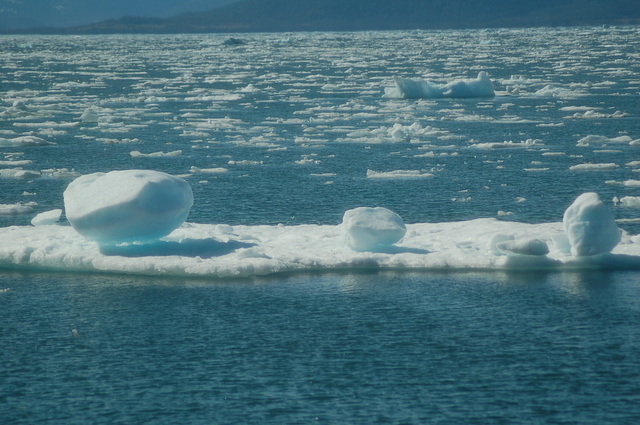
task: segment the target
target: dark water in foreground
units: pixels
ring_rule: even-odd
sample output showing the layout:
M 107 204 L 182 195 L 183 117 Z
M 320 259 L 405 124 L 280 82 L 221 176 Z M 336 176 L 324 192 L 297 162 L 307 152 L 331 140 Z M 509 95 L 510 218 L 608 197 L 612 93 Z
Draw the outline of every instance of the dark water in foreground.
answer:
M 203 281 L 73 274 L 26 274 L 0 273 L 0 416 L 2 424 L 194 424 L 249 423 L 256 424 L 355 423 L 359 424 L 476 423 L 636 423 L 640 418 L 640 287 L 637 273 L 479 274 L 383 273 L 303 275 L 245 281 Z

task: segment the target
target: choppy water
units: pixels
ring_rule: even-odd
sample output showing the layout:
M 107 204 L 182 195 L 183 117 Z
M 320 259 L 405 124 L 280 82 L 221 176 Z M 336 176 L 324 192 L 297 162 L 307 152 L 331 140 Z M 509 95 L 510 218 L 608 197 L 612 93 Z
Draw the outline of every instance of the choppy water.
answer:
M 26 225 L 36 213 L 62 207 L 62 192 L 71 179 L 56 172 L 63 168 L 81 173 L 132 168 L 155 169 L 184 176 L 193 187 L 196 200 L 188 221 L 227 224 L 339 223 L 345 209 L 364 205 L 389 207 L 409 222 L 432 222 L 492 217 L 529 222 L 557 221 L 576 195 L 596 190 L 620 219 L 636 219 L 639 210 L 612 205 L 612 197 L 640 196 L 638 167 L 639 112 L 640 30 L 636 27 L 475 31 L 278 34 L 242 35 L 245 45 L 228 47 L 223 35 L 52 37 L 0 37 L 0 139 L 34 135 L 56 145 L 0 147 L 0 204 L 29 203 L 32 213 L 0 217 L 0 226 Z M 207 281 L 95 275 L 1 272 L 0 281 L 0 419 L 7 424 L 142 423 L 633 423 L 640 419 L 639 303 L 640 281 L 636 272 L 585 272 L 548 274 L 382 273 L 299 275 L 264 279 Z M 395 75 L 441 82 L 473 77 L 486 70 L 494 81 L 498 95 L 491 99 L 405 100 L 382 97 Z M 433 174 L 432 178 L 370 179 L 366 171 L 414 170 Z M 136 157 L 129 153 L 179 152 L 180 156 Z M 11 178 L 17 166 L 37 173 L 29 178 Z M 80 122 L 87 107 L 95 110 L 98 122 Z M 587 145 L 578 141 L 593 134 L 607 138 Z M 580 164 L 596 164 L 589 172 L 569 168 Z M 639 233 L 634 224 L 621 223 L 629 231 Z M 201 172 L 223 166 L 225 173 Z

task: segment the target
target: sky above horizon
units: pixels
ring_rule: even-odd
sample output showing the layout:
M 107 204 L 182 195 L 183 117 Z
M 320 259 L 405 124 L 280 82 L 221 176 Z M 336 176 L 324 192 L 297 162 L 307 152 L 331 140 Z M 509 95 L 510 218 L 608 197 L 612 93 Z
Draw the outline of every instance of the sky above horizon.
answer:
M 214 8 L 238 0 L 111 0 L 107 2 L 103 0 L 0 0 L 0 29 L 14 29 L 47 26 L 61 27 L 87 24 L 125 16 L 138 16 L 167 17 L 189 11 L 200 11 Z

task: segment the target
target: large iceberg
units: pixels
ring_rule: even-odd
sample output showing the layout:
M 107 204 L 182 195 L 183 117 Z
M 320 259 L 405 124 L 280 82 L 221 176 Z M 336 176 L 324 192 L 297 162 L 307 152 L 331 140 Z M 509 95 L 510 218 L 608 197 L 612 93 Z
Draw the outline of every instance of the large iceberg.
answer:
M 347 245 L 357 251 L 373 251 L 391 246 L 402 239 L 406 232 L 406 227 L 401 217 L 397 214 L 385 208 L 379 207 L 374 208 L 366 207 L 358 207 L 360 208 L 350 209 L 344 213 L 342 225 L 345 231 L 346 241 Z
M 581 195 L 566 209 L 563 219 L 564 230 L 571 246 L 571 252 L 575 257 L 596 255 L 610 252 L 621 241 L 621 235 L 611 211 L 600 199 L 597 193 L 589 192 Z
M 106 173 L 95 173 L 82 176 L 71 182 L 64 193 L 65 214 L 74 229 L 85 237 L 103 244 L 130 242 L 143 242 L 155 240 L 167 235 L 183 224 L 193 203 L 193 194 L 190 186 L 185 180 L 158 171 L 140 170 L 125 170 Z
M 479 98 L 494 97 L 495 95 L 493 84 L 486 72 L 481 71 L 475 79 L 458 80 L 442 85 L 419 79 L 405 78 L 394 76 L 395 87 L 385 88 L 385 97 L 406 99 L 427 98 L 433 99 L 440 98 Z

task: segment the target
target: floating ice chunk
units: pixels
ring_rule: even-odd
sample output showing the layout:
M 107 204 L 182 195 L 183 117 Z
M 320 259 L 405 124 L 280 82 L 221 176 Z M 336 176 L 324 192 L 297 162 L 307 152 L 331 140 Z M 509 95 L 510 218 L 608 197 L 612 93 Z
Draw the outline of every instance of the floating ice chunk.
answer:
M 378 172 L 371 170 L 367 170 L 367 178 L 387 179 L 398 178 L 428 178 L 433 176 L 433 174 L 420 171 L 421 170 L 397 170 L 386 172 Z
M 586 163 L 580 164 L 568 167 L 570 171 L 592 171 L 607 170 L 611 170 L 615 169 L 619 167 L 616 163 Z
M 535 239 L 530 239 L 508 240 L 497 243 L 496 248 L 502 253 L 508 255 L 518 255 L 541 256 L 547 255 L 549 252 L 548 244 L 542 240 L 533 238 Z
M 162 151 L 145 154 L 144 154 L 139 151 L 135 150 L 137 151 L 132 151 L 130 152 L 130 156 L 134 158 L 147 158 L 170 157 L 174 157 L 181 156 L 182 154 L 182 150 L 178 150 L 167 152 L 160 152 Z
M 182 179 L 161 172 L 145 170 L 125 170 L 106 173 L 96 173 L 82 176 L 70 183 L 64 193 L 65 215 L 75 230 L 87 238 L 101 243 L 144 242 L 160 238 L 167 235 L 183 224 L 193 203 L 193 196 L 191 188 L 187 182 Z
M 12 169 L 0 169 L 0 177 L 12 178 L 25 179 L 30 179 L 37 178 L 41 177 L 41 173 L 39 171 L 29 170 L 25 170 L 21 168 L 14 168 Z
M 0 147 L 16 147 L 37 146 L 54 145 L 55 143 L 47 141 L 41 138 L 34 136 L 28 135 L 30 136 L 22 136 L 10 139 L 0 138 Z
M 82 114 L 80 118 L 81 121 L 87 123 L 98 123 L 99 119 L 99 116 L 95 109 L 91 108 L 87 108 Z
M 346 233 L 346 242 L 348 246 L 357 251 L 372 251 L 392 245 L 402 239 L 406 232 L 406 227 L 401 217 L 397 214 L 385 208 L 379 207 L 374 208 L 366 207 L 359 207 L 345 212 L 343 218 L 342 225 Z
M 601 202 L 597 193 L 590 192 L 580 195 L 566 210 L 563 217 L 563 226 L 570 243 L 572 256 L 591 256 L 610 252 L 621 241 L 621 235 L 611 211 L 605 204 Z
M 30 202 L 28 203 L 4 204 L 0 204 L 0 216 L 9 216 L 27 214 L 33 212 L 33 206 L 38 204 L 34 202 Z
M 624 207 L 636 208 L 640 208 L 640 197 L 630 196 L 624 196 L 626 197 L 622 197 L 619 201 Z
M 31 220 L 31 224 L 34 226 L 53 225 L 57 224 L 59 221 L 62 213 L 62 209 L 55 209 L 53 210 L 44 212 L 37 215 Z
M 478 74 L 477 79 L 457 80 L 444 85 L 440 85 L 419 79 L 411 79 L 394 76 L 395 87 L 385 89 L 385 97 L 410 99 L 421 98 L 462 98 L 485 97 L 494 97 L 495 95 L 493 84 L 486 72 L 482 71 Z

